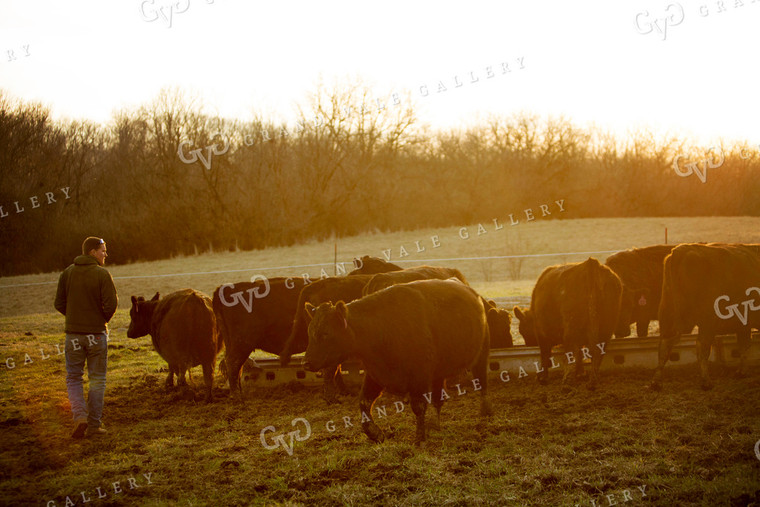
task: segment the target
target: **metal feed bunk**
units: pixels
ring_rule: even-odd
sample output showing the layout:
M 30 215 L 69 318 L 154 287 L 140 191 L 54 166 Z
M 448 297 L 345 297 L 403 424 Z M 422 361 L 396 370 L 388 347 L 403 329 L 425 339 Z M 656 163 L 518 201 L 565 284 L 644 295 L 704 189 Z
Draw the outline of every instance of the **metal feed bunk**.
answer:
M 644 338 L 627 338 L 613 339 L 607 343 L 601 369 L 606 370 L 624 367 L 641 367 L 653 370 L 657 366 L 660 338 L 655 336 Z M 321 373 L 305 371 L 301 365 L 302 355 L 294 356 L 289 365 L 282 367 L 277 357 L 257 359 L 256 363 L 260 369 L 244 373 L 244 382 L 259 386 L 270 386 L 294 381 L 308 385 L 320 385 L 323 381 Z M 495 376 L 499 376 L 502 371 L 507 370 L 513 379 L 517 378 L 521 366 L 530 377 L 535 375 L 540 367 L 540 353 L 538 347 L 516 346 L 512 348 L 492 350 L 489 359 L 489 371 Z M 684 335 L 674 347 L 668 364 L 687 364 L 696 363 L 696 335 Z M 737 363 L 739 355 L 736 335 L 727 335 L 720 338 L 724 349 L 724 357 L 727 364 Z M 342 364 L 343 379 L 347 382 L 361 382 L 363 371 L 359 362 L 351 361 Z M 751 362 L 760 361 L 760 333 L 753 333 L 747 360 Z M 556 372 L 575 365 L 569 365 L 561 346 L 555 347 L 552 354 L 558 367 L 552 369 Z

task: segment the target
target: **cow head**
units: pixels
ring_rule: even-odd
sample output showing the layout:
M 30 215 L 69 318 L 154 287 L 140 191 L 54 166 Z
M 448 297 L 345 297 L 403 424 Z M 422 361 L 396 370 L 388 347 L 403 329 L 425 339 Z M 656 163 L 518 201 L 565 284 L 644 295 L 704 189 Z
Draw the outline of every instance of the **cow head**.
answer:
M 488 300 L 486 304 L 487 320 L 490 332 L 490 348 L 505 348 L 513 346 L 513 341 L 511 333 L 511 319 L 509 311 L 497 308 L 494 301 Z
M 515 306 L 513 310 L 515 315 L 519 320 L 519 330 L 527 346 L 538 346 L 537 334 L 535 328 L 535 318 L 532 309 L 521 310 L 519 307 Z
M 308 329 L 309 340 L 303 362 L 304 368 L 310 371 L 317 371 L 327 367 L 335 366 L 339 364 L 350 356 L 351 344 L 353 340 L 353 333 L 346 320 L 347 308 L 343 301 L 339 301 L 334 305 L 330 303 L 322 303 L 317 308 L 307 301 L 305 308 L 308 316 L 311 320 Z
M 158 291 L 151 300 L 147 301 L 141 296 L 137 297 L 133 296 L 131 298 L 132 305 L 130 311 L 130 324 L 127 333 L 127 337 L 132 338 L 138 338 L 149 334 L 151 330 L 151 323 L 154 310 L 160 297 Z
M 359 259 L 355 259 L 354 263 L 357 268 L 348 273 L 349 275 L 366 274 L 374 274 L 402 270 L 403 268 L 379 258 L 366 255 Z
M 630 335 L 630 325 L 633 320 L 633 315 L 636 303 L 635 292 L 624 286 L 622 293 L 620 311 L 618 315 L 618 319 L 614 333 L 616 337 L 621 338 L 626 337 Z
M 620 312 L 614 333 L 616 337 L 621 338 L 629 336 L 631 332 L 630 325 L 633 322 L 637 322 L 643 318 L 648 316 L 652 311 L 651 296 L 651 291 L 645 288 L 637 289 L 631 289 L 624 286 L 622 291 Z M 654 310 L 656 315 L 656 308 Z

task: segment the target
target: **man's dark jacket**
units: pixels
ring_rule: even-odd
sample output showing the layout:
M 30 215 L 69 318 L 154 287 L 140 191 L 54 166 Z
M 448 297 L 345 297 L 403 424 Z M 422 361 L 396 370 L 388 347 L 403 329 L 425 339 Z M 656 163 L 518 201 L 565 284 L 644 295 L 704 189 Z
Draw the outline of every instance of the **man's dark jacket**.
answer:
M 66 317 L 65 328 L 65 333 L 91 334 L 107 332 L 107 323 L 115 313 L 118 302 L 118 298 L 112 277 L 109 272 L 98 264 L 96 259 L 89 255 L 81 255 L 75 258 L 74 263 L 65 269 L 60 276 L 55 301 L 55 308 Z

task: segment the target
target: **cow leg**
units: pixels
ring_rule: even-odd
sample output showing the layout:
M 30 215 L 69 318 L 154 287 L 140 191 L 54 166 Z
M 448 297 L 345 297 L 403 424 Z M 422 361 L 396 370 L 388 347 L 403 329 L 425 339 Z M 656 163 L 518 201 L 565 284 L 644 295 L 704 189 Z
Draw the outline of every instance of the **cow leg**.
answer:
M 206 388 L 206 402 L 212 402 L 213 400 L 212 392 L 213 386 L 213 382 L 214 364 L 215 360 L 202 364 L 203 371 L 204 381 Z
M 573 353 L 576 360 L 575 371 L 576 381 L 579 382 L 586 378 L 584 371 L 584 364 L 583 357 L 581 353 L 581 346 L 579 342 L 575 342 L 573 348 Z
M 697 338 L 697 353 L 700 371 L 702 389 L 707 390 L 711 389 L 713 386 L 709 378 L 708 365 L 709 367 L 709 358 L 714 337 L 714 333 L 706 330 L 704 331 L 700 329 Z
M 642 318 L 637 319 L 636 323 L 637 337 L 647 337 L 648 333 L 649 319 L 645 317 L 640 317 Z
M 249 350 L 247 353 L 243 350 L 228 350 L 226 354 L 227 375 L 231 393 L 233 397 L 236 393 L 238 401 L 242 401 L 242 390 L 240 380 L 243 366 L 250 354 L 254 350 Z
M 544 341 L 540 341 L 539 344 L 541 359 L 542 366 L 542 370 L 537 374 L 538 380 L 540 384 L 545 385 L 548 383 L 548 371 L 551 365 L 551 345 L 547 345 Z
M 660 340 L 658 354 L 658 362 L 652 382 L 649 386 L 653 389 L 657 389 L 661 388 L 661 384 L 664 367 L 668 360 L 674 346 L 680 339 L 680 333 L 669 336 L 662 336 Z
M 737 344 L 739 352 L 739 367 L 737 371 L 737 377 L 744 377 L 746 374 L 746 361 L 751 342 L 751 327 L 746 327 L 737 333 Z M 717 338 L 718 342 L 720 343 L 720 338 Z M 722 352 L 722 342 L 720 349 Z
M 350 394 L 344 383 L 342 372 L 341 365 L 338 365 L 334 378 L 334 384 L 338 395 L 348 395 Z
M 598 386 L 599 380 L 599 371 L 603 356 L 599 347 L 594 344 L 593 347 L 598 350 L 591 351 L 591 378 L 589 384 L 589 389 L 594 390 Z M 605 348 L 612 336 L 608 336 L 605 340 L 601 340 L 597 343 L 604 344 Z
M 168 370 L 169 370 L 167 378 L 165 383 L 167 390 L 167 391 L 171 390 L 174 386 L 175 365 L 169 365 Z
M 338 402 L 336 391 L 337 391 L 336 387 L 337 377 L 342 376 L 340 373 L 340 365 L 325 368 L 321 370 L 323 377 L 323 391 L 322 396 L 325 401 L 329 404 Z
M 429 427 L 436 430 L 440 429 L 440 417 L 441 409 L 443 404 L 442 395 L 444 380 L 436 378 L 432 382 L 432 391 L 431 389 L 432 403 L 436 410 L 437 416 L 436 420 L 431 420 L 429 423 Z
M 722 339 L 716 335 L 713 342 L 713 349 L 715 350 L 716 356 L 715 358 L 717 363 L 723 368 L 727 365 L 725 365 L 724 349 Z M 737 332 L 737 343 L 738 341 L 739 335 Z M 747 331 L 751 333 L 751 329 Z
M 425 427 L 425 415 L 427 404 L 423 396 L 419 394 L 410 394 L 410 401 L 412 410 L 416 417 L 416 430 L 415 445 L 419 446 L 426 440 Z
M 182 364 L 178 364 L 176 368 L 177 378 L 177 385 L 183 388 L 187 386 L 187 381 L 185 376 L 187 369 L 186 365 Z
M 177 377 L 178 379 L 177 384 L 180 389 L 180 395 L 183 399 L 186 398 L 194 400 L 194 392 L 188 385 L 186 378 L 186 373 L 189 369 L 187 365 L 182 363 L 177 366 Z
M 488 382 L 487 375 L 487 371 L 489 354 L 489 350 L 487 346 L 484 346 L 481 351 L 472 369 L 473 377 L 473 383 L 474 385 L 477 378 L 480 388 L 481 396 L 480 415 L 484 417 L 493 415 L 493 410 L 487 395 L 487 386 Z M 545 367 L 544 372 L 547 371 Z
M 565 384 L 570 373 L 571 368 L 567 354 L 572 353 L 574 361 L 575 378 L 577 382 L 581 379 L 583 372 L 582 357 L 580 354 L 580 339 L 571 335 L 566 331 L 563 336 L 562 349 L 565 354 L 565 358 L 568 360 L 568 364 L 564 371 L 562 379 L 562 383 Z
M 385 437 L 383 432 L 375 423 L 372 417 L 372 405 L 382 391 L 382 387 L 366 372 L 365 377 L 361 389 L 359 407 L 361 412 L 362 428 L 369 439 L 375 442 L 383 442 Z

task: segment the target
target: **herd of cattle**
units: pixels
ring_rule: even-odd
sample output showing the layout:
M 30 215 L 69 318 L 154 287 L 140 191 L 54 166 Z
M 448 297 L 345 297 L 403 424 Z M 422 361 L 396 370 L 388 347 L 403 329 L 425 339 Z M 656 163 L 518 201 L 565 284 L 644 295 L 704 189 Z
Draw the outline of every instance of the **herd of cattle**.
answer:
M 481 414 L 490 414 L 486 373 L 489 349 L 513 347 L 509 313 L 476 293 L 458 269 L 424 266 L 406 269 L 377 258 L 365 256 L 349 275 L 312 281 L 282 277 L 219 286 L 211 298 L 193 289 L 182 289 L 160 300 L 158 292 L 151 300 L 133 296 L 127 337 L 136 338 L 150 334 L 156 351 L 169 363 L 167 386 L 186 383 L 185 372 L 193 366 L 202 365 L 208 402 L 212 400 L 212 382 L 218 353 L 225 347 L 226 372 L 232 394 L 241 395 L 240 376 L 244 364 L 255 349 L 279 355 L 284 366 L 294 354 L 305 352 L 303 368 L 324 373 L 324 396 L 329 403 L 342 386 L 340 364 L 350 358 L 361 360 L 365 374 L 359 398 L 363 430 L 371 440 L 381 441 L 384 433 L 372 422 L 371 406 L 383 390 L 408 396 L 417 421 L 417 443 L 425 439 L 425 400 L 431 401 L 440 416 L 441 401 L 430 393 L 440 393 L 446 379 L 470 370 L 474 388 L 481 393 Z M 736 333 L 740 356 L 740 374 L 744 369 L 752 328 L 760 329 L 760 300 L 746 299 L 754 290 L 760 297 L 760 244 L 691 243 L 630 249 L 610 256 L 603 266 L 595 259 L 547 267 L 536 281 L 529 309 L 513 308 L 526 346 L 539 346 L 543 368 L 538 380 L 546 381 L 555 344 L 591 360 L 590 388 L 596 384 L 605 343 L 613 337 L 627 337 L 634 322 L 639 336 L 647 336 L 650 320 L 659 320 L 661 337 L 658 362 L 652 387 L 659 387 L 664 366 L 678 338 L 698 326 L 697 352 L 703 388 L 711 386 L 706 366 L 715 335 Z M 576 361 L 576 373 L 583 376 L 583 361 Z M 237 290 L 231 301 L 223 291 Z

